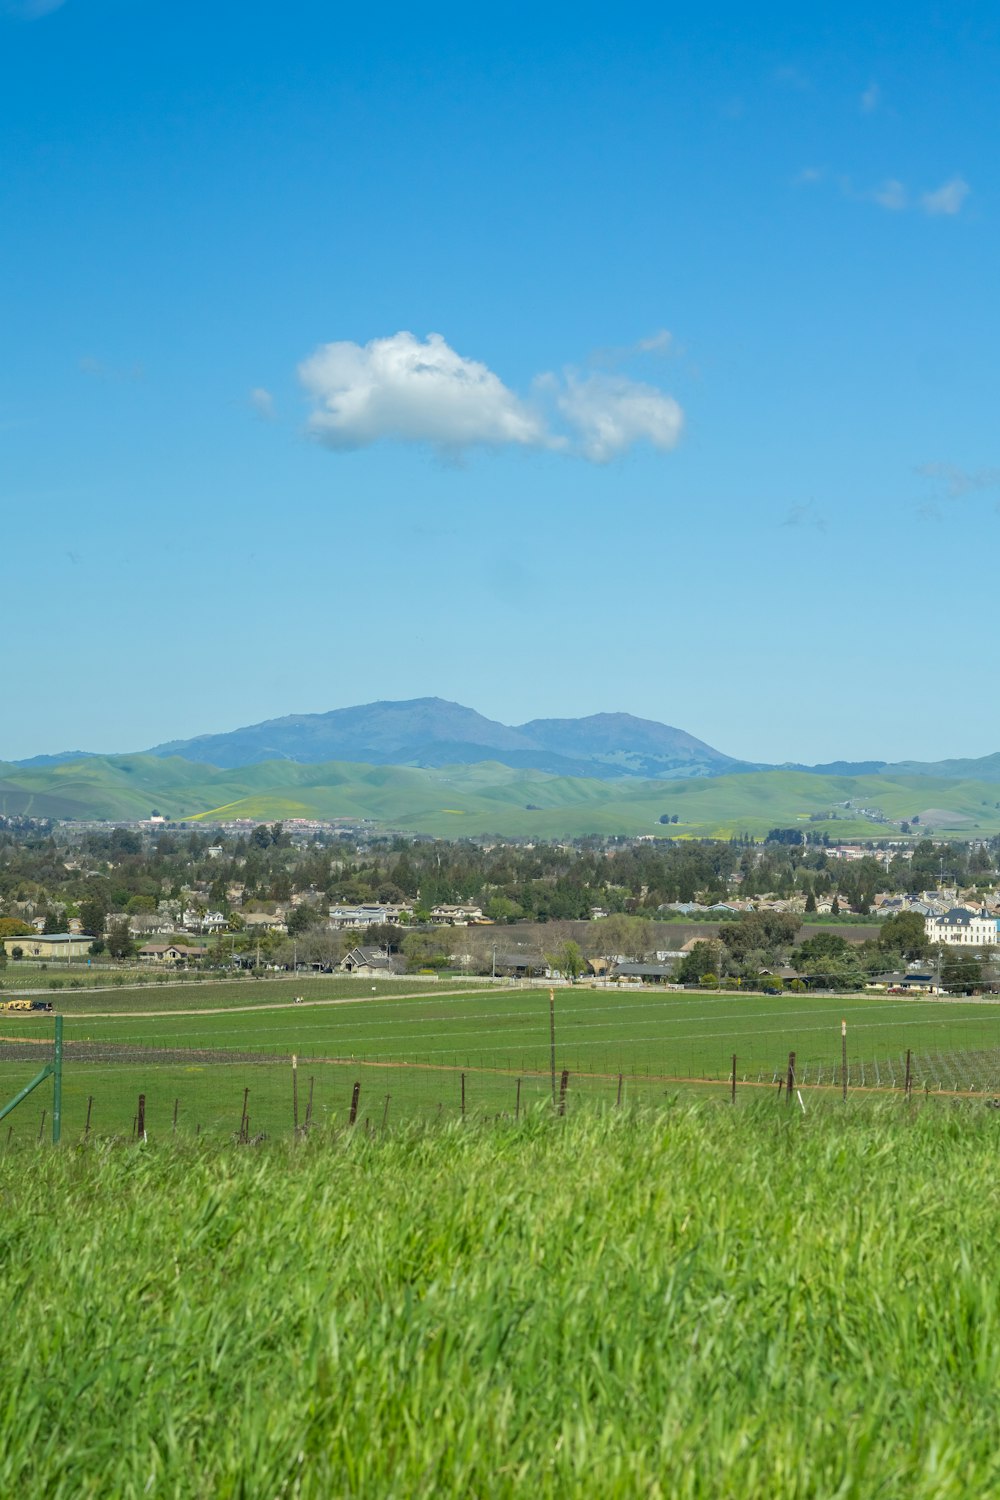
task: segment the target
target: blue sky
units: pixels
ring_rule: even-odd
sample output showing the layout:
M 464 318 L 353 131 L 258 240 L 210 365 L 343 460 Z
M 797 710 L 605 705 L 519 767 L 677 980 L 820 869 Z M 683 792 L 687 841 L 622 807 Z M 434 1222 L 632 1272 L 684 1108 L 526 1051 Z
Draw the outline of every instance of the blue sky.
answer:
M 0 759 L 68 748 L 121 749 L 374 699 L 441 694 L 508 722 L 620 709 L 679 725 L 733 755 L 769 760 L 986 754 L 1000 747 L 990 580 L 1000 524 L 996 299 L 1000 21 L 995 5 L 655 6 L 378 7 L 366 14 L 318 3 L 177 5 L 151 0 L 0 0 L 0 464 L 8 689 L 0 723 Z

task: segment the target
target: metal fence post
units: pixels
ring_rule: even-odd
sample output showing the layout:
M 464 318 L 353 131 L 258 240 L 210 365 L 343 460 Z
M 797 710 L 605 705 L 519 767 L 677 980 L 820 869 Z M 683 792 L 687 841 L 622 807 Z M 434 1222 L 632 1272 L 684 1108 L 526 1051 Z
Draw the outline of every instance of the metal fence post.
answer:
M 58 1144 L 61 1136 L 62 1100 L 63 1027 L 63 1017 L 58 1014 L 55 1018 L 55 1035 L 53 1065 L 53 1097 L 52 1140 L 53 1144 Z

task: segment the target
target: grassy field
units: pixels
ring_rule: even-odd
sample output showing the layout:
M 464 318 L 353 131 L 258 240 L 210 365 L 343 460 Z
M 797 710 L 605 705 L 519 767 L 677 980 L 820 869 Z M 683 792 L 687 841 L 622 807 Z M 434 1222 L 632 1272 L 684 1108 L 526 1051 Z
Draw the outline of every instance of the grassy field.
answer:
M 986 1109 L 883 1106 L 785 1111 L 768 1098 L 741 1110 L 676 1102 L 657 1113 L 585 1110 L 560 1121 L 544 1111 L 516 1124 L 329 1133 L 302 1143 L 222 1150 L 199 1143 L 0 1153 L 0 1320 L 5 1332 L 0 1490 L 6 1495 L 232 1497 L 363 1495 L 689 1497 L 911 1497 L 915 1500 L 964 1500 L 1000 1489 L 1000 1378 L 995 1187 L 1000 1118 Z
M 291 1056 L 299 1057 L 300 1124 L 311 1092 L 314 1125 L 345 1120 L 354 1081 L 362 1084 L 362 1114 L 374 1121 L 459 1117 L 464 1083 L 466 1113 L 481 1118 L 515 1111 L 519 1094 L 523 1105 L 550 1092 L 549 1008 L 546 989 L 407 981 L 376 984 L 343 978 L 300 979 L 295 985 L 252 982 L 61 996 L 67 1046 L 64 1092 L 65 1130 L 73 1138 L 84 1131 L 89 1100 L 94 1132 L 130 1135 L 139 1093 L 146 1094 L 147 1130 L 172 1133 L 176 1101 L 178 1129 L 226 1135 L 239 1128 L 246 1089 L 252 1132 L 285 1133 L 292 1128 Z M 656 1103 L 680 1083 L 728 1079 L 735 1053 L 740 1086 L 767 1088 L 785 1073 L 789 1051 L 797 1053 L 797 1079 L 804 1088 L 834 1088 L 840 1083 L 841 1019 L 847 1022 L 850 1088 L 900 1089 L 909 1048 L 913 1086 L 937 1091 L 1000 1093 L 1000 1005 L 879 996 L 751 995 L 576 988 L 556 990 L 557 1070 L 570 1072 L 570 1101 L 617 1098 L 619 1074 L 626 1100 Z M 50 1017 L 5 1017 L 0 1028 L 0 1092 L 9 1098 L 49 1053 Z M 42 1088 L 9 1119 L 12 1140 L 36 1138 L 51 1100 Z

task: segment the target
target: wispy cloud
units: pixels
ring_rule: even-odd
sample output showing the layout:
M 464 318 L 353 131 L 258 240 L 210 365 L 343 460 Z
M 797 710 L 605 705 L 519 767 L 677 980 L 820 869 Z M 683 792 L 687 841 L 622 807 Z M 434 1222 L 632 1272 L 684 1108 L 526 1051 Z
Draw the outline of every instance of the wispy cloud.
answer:
M 935 190 L 923 193 L 920 198 L 920 207 L 927 214 L 933 216 L 954 216 L 960 212 L 965 201 L 971 191 L 969 184 L 961 176 L 956 176 Z
M 673 343 L 673 336 L 668 330 L 662 329 L 647 337 L 639 340 L 635 347 L 638 353 L 666 353 L 671 347 Z
M 995 467 L 976 470 L 967 470 L 953 463 L 934 461 L 917 466 L 916 473 L 935 482 L 937 497 L 950 500 L 960 500 L 972 494 L 1000 488 L 1000 468 Z
M 572 370 L 564 374 L 564 386 L 556 398 L 556 406 L 577 434 L 583 456 L 595 463 L 605 463 L 627 451 L 638 441 L 645 440 L 660 451 L 668 451 L 677 445 L 683 426 L 683 416 L 678 402 L 655 387 L 614 375 L 594 374 L 581 378 Z
M 18 19 L 28 21 L 37 20 L 58 10 L 65 4 L 67 0 L 7 0 L 3 8 L 6 13 Z
M 250 406 L 258 417 L 266 421 L 273 421 L 276 415 L 273 395 L 263 387 L 256 387 L 249 392 L 248 401 Z
M 785 65 L 775 69 L 771 76 L 774 83 L 797 92 L 807 92 L 812 86 L 811 79 L 795 65 Z
M 336 452 L 362 448 L 382 440 L 429 444 L 448 456 L 479 446 L 559 451 L 601 464 L 619 456 L 640 441 L 664 451 L 676 445 L 683 426 L 683 413 L 674 399 L 654 386 L 600 371 L 582 375 L 572 368 L 536 377 L 530 397 L 521 396 L 506 385 L 486 364 L 458 354 L 438 333 L 421 340 L 403 331 L 362 345 L 344 341 L 323 345 L 299 365 L 299 377 L 315 406 L 307 424 L 310 435 Z M 647 340 L 655 353 L 666 346 L 663 333 Z
M 901 212 L 909 207 L 909 196 L 903 183 L 897 179 L 887 179 L 881 186 L 870 193 L 871 199 L 881 207 L 892 212 Z
M 780 523 L 781 527 L 794 528 L 811 528 L 825 533 L 828 528 L 827 519 L 812 502 L 793 504 L 783 519 Z
M 958 216 L 972 190 L 969 184 L 959 175 L 935 189 L 914 193 L 898 178 L 888 178 L 874 188 L 859 186 L 849 175 L 839 174 L 831 178 L 844 197 L 855 202 L 870 202 L 891 213 L 918 211 L 929 216 Z M 828 175 L 824 168 L 810 166 L 801 170 L 791 181 L 794 187 L 810 186 L 825 181 Z
M 859 102 L 859 108 L 863 114 L 871 114 L 877 110 L 881 102 L 881 90 L 878 84 L 872 80 L 862 93 Z
M 145 379 L 145 369 L 139 361 L 128 367 L 111 365 L 100 359 L 92 356 L 83 356 L 78 361 L 78 368 L 81 374 L 98 381 L 121 382 L 135 382 Z

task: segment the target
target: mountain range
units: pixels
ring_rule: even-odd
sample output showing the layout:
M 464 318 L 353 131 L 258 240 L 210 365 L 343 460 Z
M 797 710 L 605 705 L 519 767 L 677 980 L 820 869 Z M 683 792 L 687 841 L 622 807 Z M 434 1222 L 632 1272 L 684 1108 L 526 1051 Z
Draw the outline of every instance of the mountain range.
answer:
M 538 771 L 557 776 L 615 781 L 633 779 L 675 780 L 780 770 L 839 777 L 886 775 L 1000 782 L 1000 754 L 935 762 L 835 761 L 811 767 L 793 763 L 774 766 L 738 759 L 677 728 L 621 712 L 560 719 L 536 719 L 513 727 L 503 724 L 462 705 L 434 697 L 397 701 L 382 701 L 315 714 L 289 715 L 230 731 L 163 743 L 141 753 L 162 759 L 175 757 L 226 771 L 278 761 L 313 767 L 331 762 L 430 769 L 493 763 L 521 771 Z M 83 752 L 62 752 L 15 763 L 24 768 L 54 767 L 88 758 Z
M 384 701 L 317 714 L 291 715 L 222 734 L 206 735 L 153 747 L 149 753 L 159 756 L 174 755 L 226 769 L 279 759 L 310 765 L 333 760 L 431 768 L 491 761 L 517 769 L 541 770 L 551 774 L 612 779 L 635 776 L 646 778 L 715 775 L 730 771 L 754 769 L 679 729 L 622 713 L 598 714 L 578 719 L 540 719 L 509 727 L 462 705 L 434 697 L 400 701 Z

